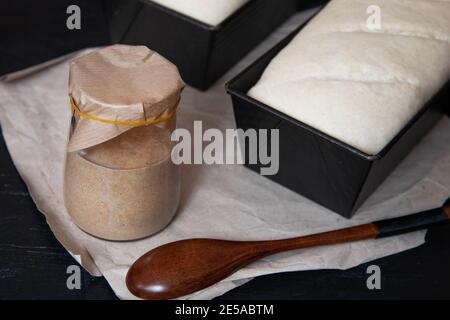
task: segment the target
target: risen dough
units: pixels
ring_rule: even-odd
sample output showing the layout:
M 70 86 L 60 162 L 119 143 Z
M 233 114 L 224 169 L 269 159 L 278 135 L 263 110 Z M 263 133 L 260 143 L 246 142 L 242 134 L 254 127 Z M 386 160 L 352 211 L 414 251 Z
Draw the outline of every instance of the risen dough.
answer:
M 161 5 L 178 12 L 210 25 L 215 26 L 219 24 L 250 0 L 150 0 Z
M 364 152 L 372 155 L 380 152 L 418 111 L 428 99 L 440 89 L 450 76 L 450 0 L 332 0 L 271 62 L 256 85 L 247 93 L 252 97 L 276 109 Z M 369 30 L 366 23 L 368 16 L 366 10 L 371 4 L 381 8 L 381 29 Z

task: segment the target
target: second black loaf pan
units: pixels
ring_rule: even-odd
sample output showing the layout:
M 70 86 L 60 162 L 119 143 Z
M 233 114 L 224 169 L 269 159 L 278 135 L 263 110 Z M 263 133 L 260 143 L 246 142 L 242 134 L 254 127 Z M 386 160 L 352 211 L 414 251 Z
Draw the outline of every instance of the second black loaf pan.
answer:
M 105 2 L 109 19 L 112 41 L 135 45 L 145 45 L 161 54 L 177 65 L 185 82 L 199 89 L 205 90 L 237 62 L 241 58 L 265 38 L 272 31 L 299 9 L 299 0 L 285 0 L 281 1 L 267 0 L 251 0 L 223 22 L 217 26 L 211 26 L 171 10 L 147 0 L 109 0 Z

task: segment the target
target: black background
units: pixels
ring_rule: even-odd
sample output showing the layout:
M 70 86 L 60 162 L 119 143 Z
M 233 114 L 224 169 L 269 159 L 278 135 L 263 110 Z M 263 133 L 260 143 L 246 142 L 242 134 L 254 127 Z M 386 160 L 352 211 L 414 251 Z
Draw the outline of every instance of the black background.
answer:
M 3 1 L 0 13 L 0 76 L 15 71 L 35 65 L 58 57 L 83 48 L 108 44 L 109 40 L 108 26 L 103 8 L 103 2 L 99 0 L 43 0 L 39 1 L 31 0 L 19 0 L 17 1 Z M 67 18 L 66 9 L 71 4 L 79 5 L 81 9 L 82 30 L 70 30 L 65 27 Z

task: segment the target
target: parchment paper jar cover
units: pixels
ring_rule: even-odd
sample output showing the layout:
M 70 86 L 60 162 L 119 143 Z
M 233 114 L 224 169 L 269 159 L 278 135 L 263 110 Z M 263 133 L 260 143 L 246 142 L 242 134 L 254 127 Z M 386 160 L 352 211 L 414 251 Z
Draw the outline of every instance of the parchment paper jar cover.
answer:
M 184 84 L 175 65 L 171 63 L 157 53 L 143 46 L 114 45 L 85 55 L 73 61 L 70 66 L 69 93 L 73 112 L 71 133 L 68 141 L 64 183 L 64 197 L 66 208 L 76 224 L 85 231 L 98 237 L 111 240 L 129 240 L 142 238 L 160 231 L 172 220 L 179 202 L 179 168 L 173 164 L 170 157 L 172 146 L 170 135 L 176 127 L 176 110 Z

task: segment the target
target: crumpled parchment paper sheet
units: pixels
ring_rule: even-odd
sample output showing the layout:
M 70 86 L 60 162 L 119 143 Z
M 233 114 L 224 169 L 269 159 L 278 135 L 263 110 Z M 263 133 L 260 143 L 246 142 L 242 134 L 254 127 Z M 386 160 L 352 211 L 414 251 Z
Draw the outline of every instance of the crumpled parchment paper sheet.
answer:
M 127 270 L 136 259 L 149 250 L 167 242 L 194 237 L 208 237 L 235 240 L 253 240 L 286 238 L 330 230 L 380 219 L 407 214 L 441 205 L 450 193 L 450 121 L 446 117 L 428 134 L 366 203 L 352 220 L 347 220 L 239 165 L 185 165 L 182 169 L 182 197 L 179 212 L 171 225 L 154 237 L 132 242 L 111 242 L 98 239 L 84 233 L 74 225 L 64 207 L 62 194 L 63 166 L 70 116 L 70 110 L 67 92 L 68 63 L 64 62 L 20 80 L 9 83 L 0 83 L 0 121 L 9 151 L 38 208 L 46 217 L 50 227 L 58 239 L 83 266 L 94 275 L 104 275 L 117 295 L 125 300 L 135 298 L 127 291 L 124 280 Z M 218 284 L 184 298 L 189 299 L 208 299 L 218 296 L 256 276 L 278 272 L 332 268 L 347 269 L 362 263 L 419 246 L 424 242 L 425 231 L 390 238 L 294 251 L 272 256 L 251 264 Z M 178 114 L 179 126 L 192 129 L 194 120 L 203 120 L 203 128 L 231 128 L 235 126 L 231 102 L 224 89 L 224 82 L 271 47 L 306 19 L 307 13 L 296 15 L 237 65 L 227 76 L 208 91 L 203 93 L 190 88 L 184 91 Z

